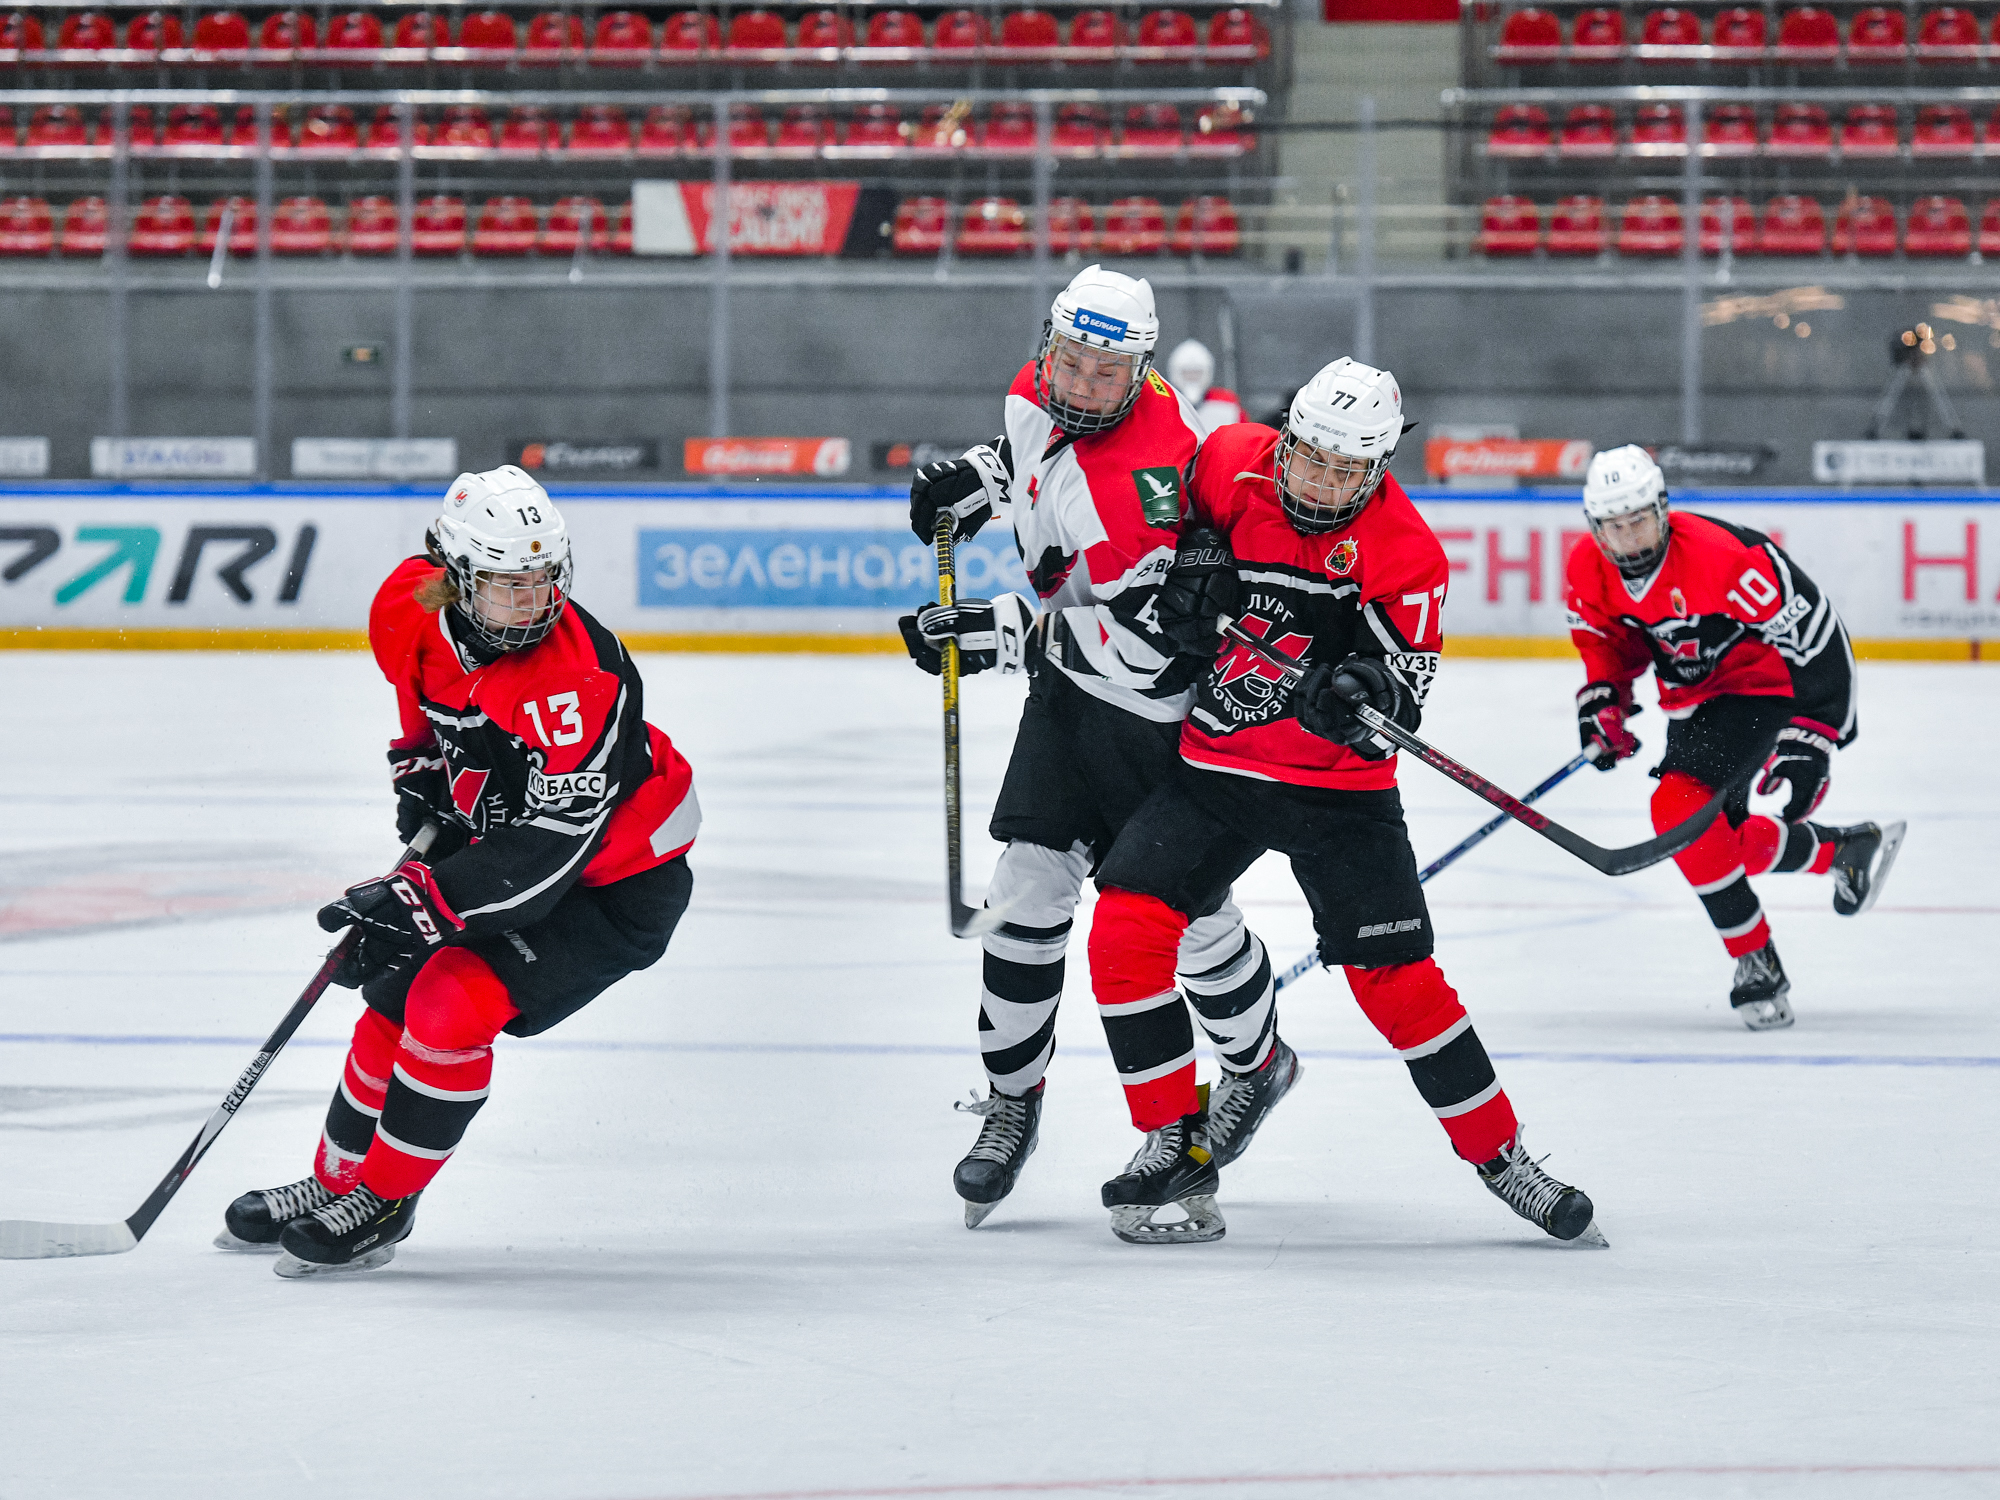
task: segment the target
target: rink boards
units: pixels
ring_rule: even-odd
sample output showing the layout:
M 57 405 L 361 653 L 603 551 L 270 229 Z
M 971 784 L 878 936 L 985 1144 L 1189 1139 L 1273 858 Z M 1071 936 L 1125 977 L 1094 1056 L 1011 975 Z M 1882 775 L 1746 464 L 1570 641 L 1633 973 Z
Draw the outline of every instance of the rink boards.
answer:
M 438 503 L 435 488 L 271 486 L 44 486 L 0 492 L 0 644 L 17 647 L 359 647 L 373 591 L 396 561 L 417 551 Z M 633 643 L 653 649 L 896 650 L 894 619 L 935 594 L 934 558 L 909 532 L 902 489 L 666 486 L 614 490 L 553 486 L 575 539 L 578 598 Z M 1863 654 L 1965 659 L 2000 634 L 2000 501 L 1978 492 L 1680 491 L 1675 504 L 1771 533 L 1834 598 Z M 1561 565 L 1586 534 L 1574 491 L 1413 491 L 1447 553 L 1453 577 L 1444 615 L 1449 649 L 1469 654 L 1566 654 Z M 1009 535 L 996 527 L 958 548 L 961 596 L 1028 589 Z

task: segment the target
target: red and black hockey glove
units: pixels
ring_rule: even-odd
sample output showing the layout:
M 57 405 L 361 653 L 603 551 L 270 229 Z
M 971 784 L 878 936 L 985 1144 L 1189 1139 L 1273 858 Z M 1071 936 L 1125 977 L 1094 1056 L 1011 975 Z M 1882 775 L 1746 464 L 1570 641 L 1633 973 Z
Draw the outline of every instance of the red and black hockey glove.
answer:
M 996 507 L 1005 499 L 1009 478 L 1008 442 L 1004 438 L 972 448 L 960 458 L 925 465 L 912 477 L 910 515 L 913 533 L 926 544 L 934 541 L 938 515 L 948 511 L 953 517 L 953 538 L 961 541 L 971 538 L 995 513 Z
M 348 889 L 343 898 L 319 909 L 317 920 L 324 931 L 337 932 L 350 925 L 360 928 L 363 947 L 375 953 L 423 954 L 463 932 L 465 923 L 455 914 L 439 892 L 431 870 L 418 860 L 408 860 L 385 878 L 368 881 Z
M 1643 710 L 1633 699 L 1630 684 L 1598 681 L 1586 685 L 1576 696 L 1577 712 L 1581 747 L 1586 754 L 1595 749 L 1601 752 L 1592 759 L 1599 771 L 1609 771 L 1619 762 L 1638 753 L 1642 744 L 1626 727 L 1626 720 Z
M 1379 659 L 1353 653 L 1337 667 L 1324 664 L 1309 668 L 1292 699 L 1300 724 L 1310 733 L 1345 746 L 1364 759 L 1381 760 L 1394 753 L 1396 747 L 1362 722 L 1354 707 L 1362 701 L 1407 730 L 1415 731 L 1419 718 L 1418 706 L 1403 680 Z
M 1789 784 L 1790 796 L 1781 816 L 1787 822 L 1797 822 L 1810 816 L 1826 795 L 1830 778 L 1830 757 L 1837 744 L 1837 730 L 1808 718 L 1794 718 L 1778 735 L 1756 789 L 1761 796 L 1775 792 L 1781 783 Z
M 1202 525 L 1183 534 L 1158 596 L 1157 615 L 1162 631 L 1180 652 L 1214 658 L 1219 641 L 1218 614 L 1236 615 L 1241 585 L 1228 541 L 1214 529 Z
M 417 741 L 393 741 L 388 752 L 392 783 L 397 796 L 397 832 L 400 841 L 408 846 L 425 822 L 434 822 L 442 829 L 451 823 L 453 810 L 447 769 L 434 736 L 427 734 Z

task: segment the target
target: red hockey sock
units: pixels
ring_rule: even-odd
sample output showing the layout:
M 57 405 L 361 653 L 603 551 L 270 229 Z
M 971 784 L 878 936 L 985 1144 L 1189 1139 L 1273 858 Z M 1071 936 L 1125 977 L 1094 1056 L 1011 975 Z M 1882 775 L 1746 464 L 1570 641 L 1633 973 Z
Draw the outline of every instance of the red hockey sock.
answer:
M 1809 874 L 1823 875 L 1829 872 L 1837 850 L 1837 843 L 1831 838 L 1825 838 L 1820 840 L 1809 863 L 1804 867 Z
M 1350 988 L 1365 1014 L 1405 1061 L 1417 1089 L 1439 1119 L 1458 1155 L 1475 1164 L 1489 1163 L 1516 1134 L 1519 1124 L 1467 1013 L 1432 958 L 1374 969 L 1345 968 Z
M 1704 906 L 1732 958 L 1760 949 L 1771 940 L 1758 900 L 1748 882 L 1746 838 L 1720 816 L 1693 843 L 1673 857 Z M 1664 832 L 1695 814 L 1713 795 L 1712 789 L 1683 772 L 1669 771 L 1663 774 L 1650 802 L 1655 831 Z M 1752 847 L 1761 847 L 1762 833 L 1751 833 Z
M 1102 891 L 1092 921 L 1088 947 L 1092 986 L 1135 1127 L 1148 1132 L 1197 1111 L 1193 1027 L 1175 983 L 1176 960 L 1189 918 L 1156 898 L 1113 888 Z
M 345 1193 L 358 1183 L 361 1164 L 373 1141 L 377 1122 L 382 1110 L 401 1029 L 387 1017 L 369 1007 L 364 1009 L 355 1027 L 340 1084 L 331 1103 L 313 1168 L 320 1182 L 334 1193 Z
M 407 995 L 404 1026 L 375 1137 L 360 1168 L 360 1182 L 383 1199 L 405 1197 L 426 1187 L 457 1146 L 488 1093 L 492 1066 L 492 1040 L 518 1012 L 501 980 L 485 962 L 465 948 L 441 948 L 419 972 Z
M 1774 869 L 1786 847 L 1788 827 L 1777 819 L 1762 815 L 1751 815 L 1737 832 L 1745 874 L 1749 876 L 1763 875 Z

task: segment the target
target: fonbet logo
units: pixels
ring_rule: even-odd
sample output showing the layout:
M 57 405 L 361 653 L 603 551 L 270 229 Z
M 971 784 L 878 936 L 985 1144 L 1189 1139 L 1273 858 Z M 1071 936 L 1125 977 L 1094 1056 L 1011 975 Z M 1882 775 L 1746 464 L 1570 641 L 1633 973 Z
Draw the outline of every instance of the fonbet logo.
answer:
M 1128 335 L 1129 323 L 1080 307 L 1073 315 L 1073 326 L 1080 331 L 1113 341 L 1122 343 Z
M 608 782 L 608 772 L 577 772 L 555 775 L 545 775 L 538 770 L 531 770 L 529 780 L 529 794 L 532 801 L 543 804 L 563 802 L 576 797 L 584 797 L 601 800 L 605 796 Z

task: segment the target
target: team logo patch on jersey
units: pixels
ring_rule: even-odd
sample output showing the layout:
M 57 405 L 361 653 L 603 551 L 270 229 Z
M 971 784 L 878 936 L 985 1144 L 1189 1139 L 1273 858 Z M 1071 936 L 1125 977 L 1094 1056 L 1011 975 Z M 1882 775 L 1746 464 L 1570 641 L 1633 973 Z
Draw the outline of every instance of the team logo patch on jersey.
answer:
M 1181 474 L 1179 468 L 1169 465 L 1133 470 L 1133 478 L 1147 525 L 1158 527 L 1177 526 L 1181 518 Z
M 470 821 L 490 771 L 483 769 L 466 769 L 458 772 L 451 778 L 450 787 L 453 803 L 460 814 Z
M 1122 343 L 1127 337 L 1129 326 L 1127 322 L 1111 318 L 1085 308 L 1078 308 L 1073 317 L 1073 326 L 1083 332 Z
M 1670 605 L 1675 615 L 1685 618 L 1689 612 L 1684 594 L 1678 586 L 1674 586 L 1671 590 L 1669 598 Z
M 538 770 L 531 770 L 529 780 L 529 794 L 531 801 L 543 804 L 562 802 L 578 796 L 600 799 L 605 795 L 608 779 L 607 772 L 574 772 L 557 775 L 546 775 Z
M 1335 575 L 1345 577 L 1351 572 L 1358 561 L 1359 551 L 1358 540 L 1348 538 L 1336 543 L 1326 556 L 1326 566 Z

